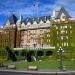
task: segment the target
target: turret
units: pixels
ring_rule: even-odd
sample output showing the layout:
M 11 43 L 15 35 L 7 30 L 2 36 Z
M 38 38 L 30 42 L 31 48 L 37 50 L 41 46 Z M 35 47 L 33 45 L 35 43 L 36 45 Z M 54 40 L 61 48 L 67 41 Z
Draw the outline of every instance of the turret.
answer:
M 54 19 L 58 20 L 59 19 L 64 21 L 66 18 L 70 19 L 71 17 L 68 12 L 63 8 L 65 7 L 60 7 L 56 8 L 53 12 L 52 19 Z
M 17 20 L 17 24 L 16 22 L 17 25 L 17 28 L 20 29 L 21 28 L 22 20 L 23 18 L 21 14 L 19 20 Z

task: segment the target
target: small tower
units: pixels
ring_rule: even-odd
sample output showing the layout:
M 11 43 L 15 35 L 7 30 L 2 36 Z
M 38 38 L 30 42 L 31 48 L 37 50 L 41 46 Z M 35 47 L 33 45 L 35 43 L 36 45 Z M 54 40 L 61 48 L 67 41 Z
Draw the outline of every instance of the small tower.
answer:
M 33 21 L 33 25 L 37 25 L 37 22 L 35 21 Z
M 41 20 L 39 23 L 40 24 L 41 24 L 45 23 Z
M 17 25 L 18 29 L 22 27 L 21 26 L 23 18 L 21 14 L 20 17 L 18 21 L 17 20 Z
M 17 18 L 13 13 L 8 19 L 6 22 L 4 27 L 13 27 L 13 25 L 16 25 L 17 19 Z
M 20 14 L 20 20 L 19 18 L 20 22 L 22 22 L 23 18 L 22 14 L 21 16 Z
M 53 12 L 52 18 L 54 19 L 58 19 L 67 18 L 71 18 L 71 17 L 68 12 L 63 8 L 65 7 L 57 7 Z

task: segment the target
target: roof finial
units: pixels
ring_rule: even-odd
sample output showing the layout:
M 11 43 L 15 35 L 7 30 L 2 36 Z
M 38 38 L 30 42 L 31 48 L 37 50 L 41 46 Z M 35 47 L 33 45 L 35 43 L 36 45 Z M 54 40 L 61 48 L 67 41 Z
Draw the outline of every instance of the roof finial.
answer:
M 36 7 L 37 18 L 39 15 L 39 8 L 40 4 L 38 0 L 37 0 L 35 4 L 34 5 L 35 9 Z
M 22 21 L 23 17 L 22 18 L 22 13 L 20 16 L 20 21 Z
M 45 22 L 46 20 L 46 15 L 45 17 Z

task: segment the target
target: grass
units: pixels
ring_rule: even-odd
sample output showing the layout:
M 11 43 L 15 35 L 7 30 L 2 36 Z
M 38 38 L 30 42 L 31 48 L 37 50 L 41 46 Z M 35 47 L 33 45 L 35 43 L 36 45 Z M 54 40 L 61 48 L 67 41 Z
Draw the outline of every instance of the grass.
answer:
M 47 56 L 43 57 L 38 57 L 38 60 L 42 60 L 43 61 L 38 61 L 34 62 L 36 61 L 30 62 L 24 62 L 15 64 L 17 68 L 26 68 L 31 65 L 32 66 L 36 66 L 34 65 L 38 66 L 39 69 L 58 69 L 59 65 L 59 62 L 57 61 L 57 57 L 59 57 L 58 55 L 56 58 L 54 54 L 52 57 Z M 69 53 L 64 53 L 63 56 L 63 65 L 66 66 L 67 69 L 71 70 L 75 70 L 75 61 L 72 61 L 69 59 L 74 58 L 75 60 L 75 53 L 74 51 L 71 55 L 71 52 L 67 52 Z M 2 59 L 4 63 L 11 63 L 11 61 L 6 61 L 3 59 L 7 57 L 3 56 L 4 57 L 1 56 L 0 55 L 0 60 L 1 58 L 0 63 Z M 17 56 L 17 59 L 20 60 L 25 60 L 25 57 L 21 56 Z
M 16 56 L 17 60 L 24 60 L 26 58 L 23 56 Z
M 69 60 L 71 61 L 64 61 L 63 63 L 66 67 L 67 69 L 71 70 L 75 70 L 75 61 Z
M 28 62 L 24 62 L 15 64 L 17 68 L 27 68 L 29 66 L 38 66 L 39 69 L 59 69 L 57 68 L 61 65 L 59 65 L 59 61 L 57 61 L 57 59 L 53 57 L 46 56 L 44 57 L 38 57 L 39 60 L 43 60 L 42 61 L 38 61 Z M 63 58 L 63 66 L 67 66 L 65 67 L 69 70 L 75 70 L 75 60 L 72 60 L 68 59 L 70 60 L 65 59 L 65 61 Z M 18 60 L 23 59 L 24 61 L 24 57 L 16 57 L 20 59 Z M 4 61 L 4 63 L 10 63 L 12 61 Z M 1 61 L 0 60 L 0 62 L 1 62 Z
M 29 66 L 38 66 L 39 69 L 58 69 L 59 65 L 59 64 L 60 63 L 55 60 L 44 60 L 42 61 L 29 62 L 25 62 L 17 64 L 16 65 L 17 68 L 27 68 Z M 63 61 L 63 66 L 67 66 L 65 67 L 69 70 L 75 70 L 75 61 L 70 61 L 66 60 L 68 61 Z
M 31 62 L 27 62 L 16 64 L 16 67 L 21 68 L 26 68 L 31 65 L 32 66 L 38 66 L 39 69 L 51 69 L 49 68 L 53 69 L 56 69 L 58 64 L 57 64 L 55 60 L 50 60 L 52 61 L 47 60 L 49 61 L 41 61 Z

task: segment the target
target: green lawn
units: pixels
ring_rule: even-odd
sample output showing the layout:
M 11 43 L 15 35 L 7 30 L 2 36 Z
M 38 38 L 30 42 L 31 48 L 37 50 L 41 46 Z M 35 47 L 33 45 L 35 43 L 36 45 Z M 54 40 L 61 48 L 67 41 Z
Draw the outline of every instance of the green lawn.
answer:
M 41 61 L 31 62 L 27 62 L 16 64 L 16 67 L 19 68 L 27 68 L 29 65 L 34 66 L 36 66 L 34 65 L 38 66 L 39 69 L 58 69 L 59 65 L 59 64 L 60 63 L 55 60 L 47 60 L 45 61 Z M 63 61 L 63 65 L 66 66 L 67 69 L 71 70 L 75 70 L 75 61 Z
M 73 60 L 69 61 L 64 61 L 63 64 L 68 68 L 66 69 L 75 70 L 75 61 L 71 61 Z
M 26 68 L 30 65 L 33 66 L 37 65 L 35 66 L 38 66 L 38 68 L 42 69 L 40 68 L 45 69 L 53 68 L 51 69 L 57 68 L 58 64 L 57 65 L 56 61 L 52 60 L 50 61 L 40 61 L 32 62 L 28 62 L 17 64 L 16 63 L 16 67 L 21 68 Z

